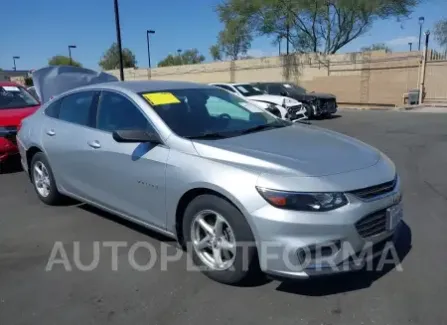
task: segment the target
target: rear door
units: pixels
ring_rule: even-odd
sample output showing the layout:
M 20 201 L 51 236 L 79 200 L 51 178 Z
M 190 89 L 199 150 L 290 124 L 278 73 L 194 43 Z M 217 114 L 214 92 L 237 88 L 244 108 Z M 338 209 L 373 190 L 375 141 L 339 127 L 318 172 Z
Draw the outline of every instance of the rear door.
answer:
M 94 91 L 81 91 L 65 96 L 48 106 L 45 113 L 49 118 L 45 120 L 45 124 L 42 129 L 42 137 L 43 145 L 58 185 L 68 192 L 77 196 L 89 196 L 88 194 L 90 189 L 88 181 L 88 177 L 84 171 L 85 166 L 89 163 L 89 158 L 86 154 L 91 148 L 87 145 L 88 132 L 91 132 L 94 121 L 93 108 L 95 107 L 99 93 Z
M 166 164 L 169 153 L 169 148 L 163 145 L 156 145 L 149 143 L 117 143 L 112 136 L 112 132 L 118 130 L 146 130 L 150 132 L 157 132 L 151 123 L 132 99 L 118 92 L 108 91 L 102 91 L 97 108 L 95 129 L 88 132 L 83 140 L 89 147 L 84 154 L 85 169 L 83 167 L 89 186 L 89 191 L 96 202 L 106 207 L 133 217 L 161 228 L 166 227 L 165 194 L 165 174 Z

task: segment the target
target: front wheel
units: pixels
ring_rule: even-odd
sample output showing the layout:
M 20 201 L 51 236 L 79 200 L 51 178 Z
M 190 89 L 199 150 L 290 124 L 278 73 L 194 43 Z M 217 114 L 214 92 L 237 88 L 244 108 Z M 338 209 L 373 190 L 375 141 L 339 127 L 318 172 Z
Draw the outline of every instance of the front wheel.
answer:
M 237 208 L 225 199 L 212 195 L 201 195 L 193 200 L 188 206 L 185 212 L 183 222 L 183 231 L 188 249 L 192 255 L 193 262 L 210 278 L 219 282 L 232 285 L 241 284 L 249 280 L 250 276 L 260 272 L 254 238 L 250 228 L 245 218 Z
M 307 119 L 311 119 L 314 115 L 312 106 L 309 104 L 303 104 L 306 110 L 305 116 L 306 114 Z
M 37 152 L 33 157 L 30 166 L 30 176 L 35 190 L 40 200 L 49 205 L 57 205 L 63 202 L 64 196 L 59 193 L 55 182 L 53 174 L 48 161 L 45 156 L 42 152 Z

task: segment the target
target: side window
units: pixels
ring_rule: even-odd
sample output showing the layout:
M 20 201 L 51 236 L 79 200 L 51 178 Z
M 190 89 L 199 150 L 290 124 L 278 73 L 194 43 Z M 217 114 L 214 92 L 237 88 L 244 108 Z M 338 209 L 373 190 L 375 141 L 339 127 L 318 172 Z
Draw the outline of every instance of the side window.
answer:
M 118 130 L 129 130 L 133 129 L 138 130 L 145 130 L 153 132 L 154 130 L 144 115 L 130 100 L 119 94 L 111 92 L 102 92 L 101 95 L 98 106 L 97 117 L 97 128 L 104 131 L 111 132 Z
M 45 110 L 45 115 L 50 116 L 48 117 L 58 118 L 59 114 L 59 110 L 61 105 L 61 101 L 59 100 L 57 100 L 49 105 Z
M 282 87 L 279 85 L 275 84 L 273 85 L 269 85 L 268 89 L 268 93 L 271 94 L 276 95 L 280 95 L 282 91 Z
M 253 84 L 253 86 L 258 88 L 263 91 L 267 91 L 267 89 L 266 85 L 262 84 Z
M 218 87 L 224 89 L 233 93 L 236 93 L 233 88 L 230 87 L 226 85 L 215 85 Z
M 243 109 L 232 103 L 210 95 L 206 103 L 206 107 L 208 112 L 211 116 L 219 116 L 223 114 L 227 114 L 234 118 L 248 121 L 250 118 L 250 112 Z
M 69 95 L 61 99 L 60 104 L 58 118 L 61 120 L 81 125 L 89 125 L 91 109 L 92 105 L 95 95 L 95 91 L 88 91 L 86 92 L 81 92 Z

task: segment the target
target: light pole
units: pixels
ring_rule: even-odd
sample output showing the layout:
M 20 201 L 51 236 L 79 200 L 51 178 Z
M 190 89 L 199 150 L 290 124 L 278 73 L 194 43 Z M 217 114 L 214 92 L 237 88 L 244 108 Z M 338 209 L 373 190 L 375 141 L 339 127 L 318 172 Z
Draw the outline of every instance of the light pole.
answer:
M 16 70 L 16 59 L 20 59 L 20 56 L 13 56 L 13 59 L 14 67 L 13 68 L 15 72 Z
M 153 30 L 147 30 L 147 41 L 148 59 L 148 78 L 151 79 L 151 64 L 150 51 L 150 47 L 149 34 L 155 34 L 155 31 Z
M 413 43 L 411 42 L 407 43 L 409 44 L 410 53 L 412 51 L 412 47 Z
M 181 49 L 177 49 L 178 56 L 180 61 L 180 64 L 183 64 L 182 60 L 181 55 L 182 50 Z
M 422 15 L 420 18 L 419 16 L 419 23 L 420 27 L 419 36 L 419 40 L 418 51 L 422 50 L 421 49 L 421 45 L 422 31 L 423 26 L 425 19 Z
M 281 55 L 281 45 L 282 37 L 280 36 L 278 36 L 278 51 L 280 57 Z
M 120 81 L 124 81 L 123 59 L 122 51 L 121 36 L 120 28 L 119 13 L 118 0 L 114 0 L 114 4 L 115 22 L 116 30 L 117 42 L 119 54 L 119 58 L 120 76 Z
M 424 99 L 425 85 L 425 77 L 428 52 L 428 49 L 430 32 L 428 29 L 425 33 L 425 44 L 423 54 L 423 58 L 421 76 L 421 82 L 419 90 L 419 104 L 422 104 Z
M 71 53 L 71 49 L 75 49 L 76 47 L 76 45 L 68 45 L 69 56 L 70 64 L 71 65 L 73 65 L 73 62 Z

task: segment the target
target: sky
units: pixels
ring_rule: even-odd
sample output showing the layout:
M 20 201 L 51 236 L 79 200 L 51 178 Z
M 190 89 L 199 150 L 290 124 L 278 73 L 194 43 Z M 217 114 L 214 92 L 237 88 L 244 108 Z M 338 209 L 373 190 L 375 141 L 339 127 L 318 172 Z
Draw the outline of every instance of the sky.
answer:
M 11 69 L 13 65 L 13 56 L 21 56 L 16 62 L 18 69 L 37 69 L 46 65 L 51 57 L 59 54 L 68 56 L 68 45 L 74 44 L 78 47 L 72 50 L 72 57 L 88 68 L 98 69 L 98 63 L 102 55 L 116 39 L 113 0 L 23 0 L 19 1 L 4 1 L 1 5 L 2 14 L 0 52 L 0 68 Z M 151 59 L 153 67 L 168 54 L 174 54 L 179 49 L 197 48 L 210 62 L 209 47 L 216 42 L 216 37 L 222 26 L 214 10 L 220 0 L 119 0 L 122 44 L 134 52 L 137 59 L 137 65 L 144 68 L 148 66 L 146 30 L 151 28 L 157 32 L 151 36 Z M 411 40 L 417 48 L 419 31 L 418 16 L 425 16 L 424 30 L 433 28 L 434 23 L 441 18 L 447 18 L 447 0 L 422 0 L 422 4 L 417 7 L 409 19 L 399 22 L 394 19 L 376 22 L 368 32 L 343 48 L 340 52 L 353 52 L 374 43 L 385 43 L 391 47 L 393 51 L 406 51 Z M 260 37 L 255 39 L 248 54 L 254 56 L 277 55 L 278 49 L 268 38 Z

